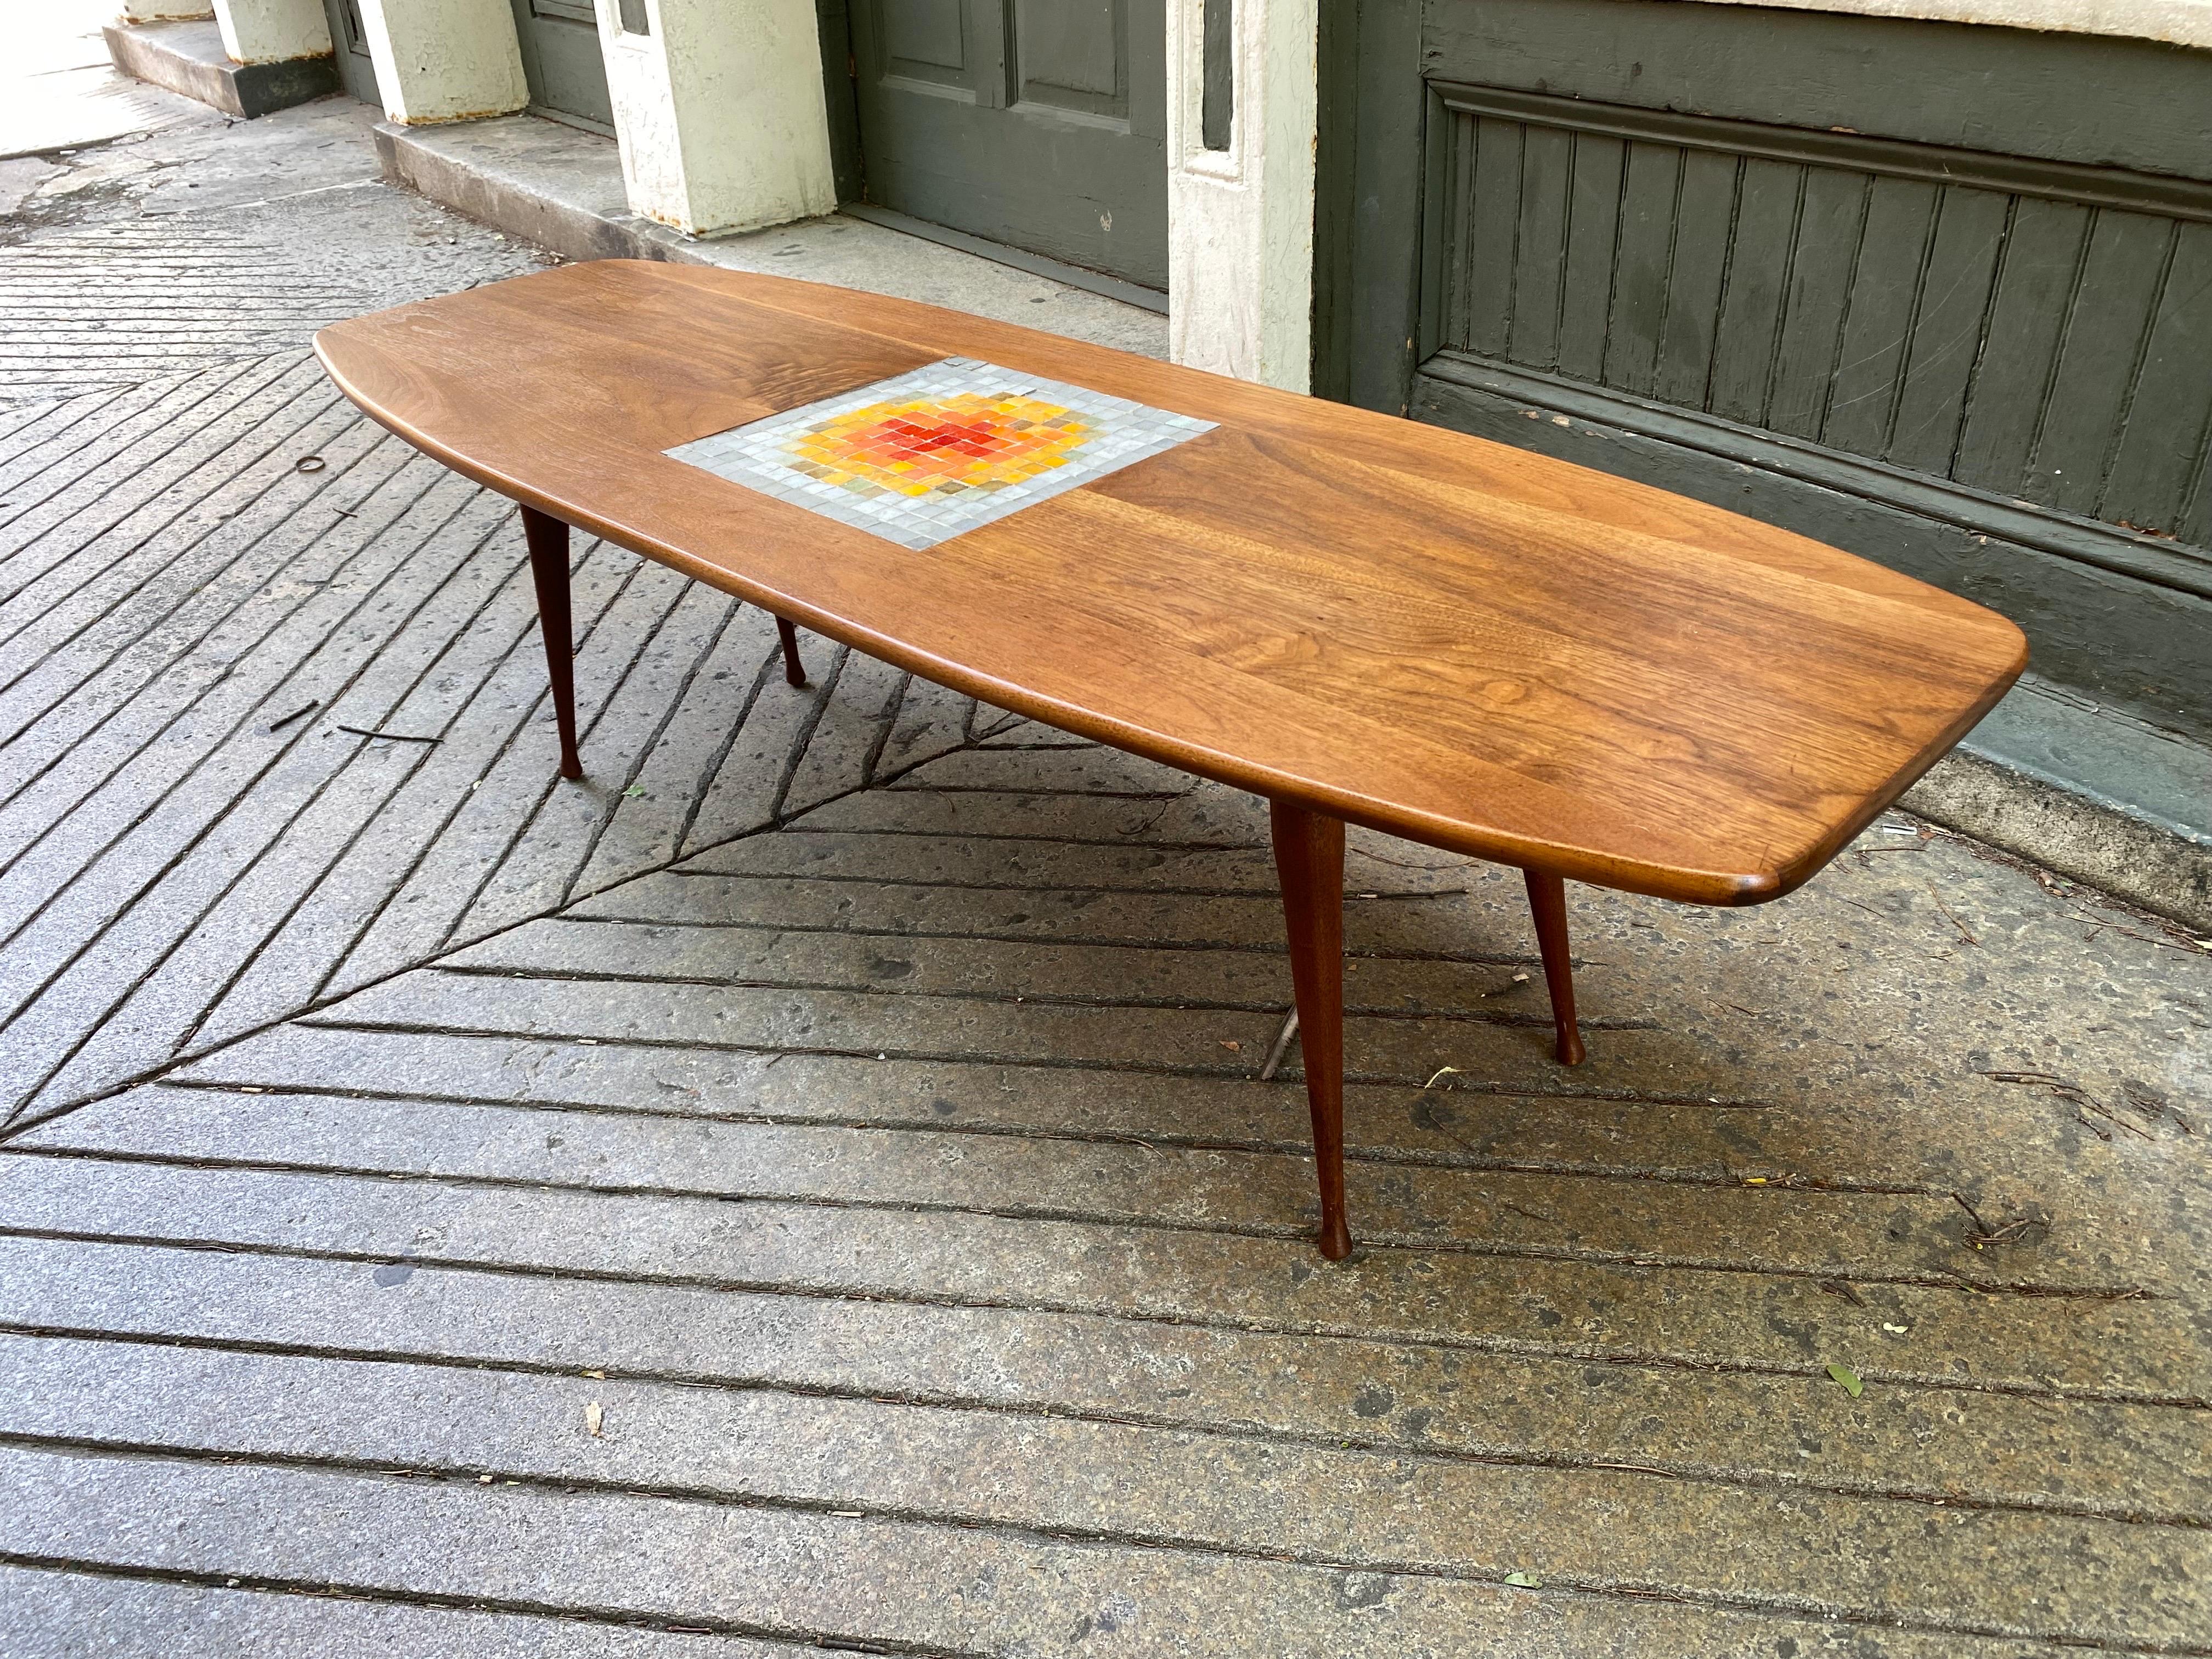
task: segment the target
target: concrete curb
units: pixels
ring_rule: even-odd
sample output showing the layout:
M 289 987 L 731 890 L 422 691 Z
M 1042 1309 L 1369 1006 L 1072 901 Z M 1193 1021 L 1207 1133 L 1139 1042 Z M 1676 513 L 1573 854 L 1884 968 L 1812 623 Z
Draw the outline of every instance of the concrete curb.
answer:
M 2062 688 L 2025 682 L 1953 753 L 1935 766 L 1899 803 L 1908 811 L 2204 933 L 2212 933 L 2212 750 L 2082 701 Z M 458 211 L 573 259 L 627 258 L 714 264 L 713 247 L 629 212 L 615 144 L 546 121 L 511 117 L 498 123 L 424 128 L 380 125 L 375 137 L 385 177 Z
M 1965 745 L 1939 763 L 1899 803 L 1905 810 L 2206 933 L 2212 933 L 2212 842 L 2179 831 Z
M 101 30 L 112 60 L 121 72 L 240 118 L 252 118 L 339 91 L 340 81 L 334 55 L 326 55 L 267 64 L 238 64 L 228 58 L 218 27 L 210 21 L 144 24 L 110 23 Z

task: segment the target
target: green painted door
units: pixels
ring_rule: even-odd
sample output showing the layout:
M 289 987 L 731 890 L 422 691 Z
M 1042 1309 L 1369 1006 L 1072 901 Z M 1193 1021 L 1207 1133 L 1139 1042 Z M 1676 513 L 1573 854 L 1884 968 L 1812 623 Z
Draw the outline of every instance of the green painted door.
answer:
M 2138 40 L 1823 12 L 1642 0 L 1369 0 L 1323 10 L 1314 382 L 1323 393 L 1609 470 L 1759 517 L 1903 569 L 2005 611 L 2029 633 L 2039 674 L 2164 729 L 2212 730 L 2212 53 Z
M 582 125 L 611 134 L 612 112 L 592 0 L 512 0 L 533 112 Z
M 851 0 L 849 11 L 865 196 L 867 203 L 1154 289 L 1167 282 L 1164 0 Z
M 359 0 L 324 0 L 327 20 L 335 48 L 336 60 L 343 87 L 349 94 L 368 104 L 381 106 L 380 95 L 360 14 Z

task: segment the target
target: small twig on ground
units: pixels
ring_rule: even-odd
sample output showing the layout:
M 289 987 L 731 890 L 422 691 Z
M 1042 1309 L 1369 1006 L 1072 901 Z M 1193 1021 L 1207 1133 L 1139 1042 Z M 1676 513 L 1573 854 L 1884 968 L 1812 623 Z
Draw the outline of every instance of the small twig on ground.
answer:
M 2179 944 L 2171 939 L 2159 938 L 2136 931 L 2110 921 L 2069 911 L 2066 913 L 2069 919 L 2086 924 L 2097 930 L 2110 930 L 2132 939 L 2194 956 L 2202 954 L 2201 949 Z
M 1837 892 L 1830 896 L 1840 902 L 1858 908 L 1886 923 L 1893 921 L 1891 917 L 1869 905 Z
M 2185 1134 L 2197 1133 L 2193 1126 L 2162 1093 L 2130 1079 L 2123 1082 L 2122 1093 L 2124 1101 L 2150 1121 L 2156 1121 L 2162 1116 L 2171 1118 Z
M 1291 1040 L 1298 1030 L 1298 1016 L 1294 1007 L 1289 1013 L 1271 1047 L 1258 1076 L 1258 1080 L 1269 1081 L 1273 1079 Z
M 2093 1113 L 2130 1133 L 2148 1140 L 2155 1138 L 2133 1123 L 2119 1118 L 2078 1084 L 2049 1073 L 2028 1072 L 1986 1072 L 1979 1073 L 1993 1081 L 2046 1089 L 2077 1109 L 2075 1120 L 2109 1141 L 2112 1136 L 2081 1114 Z
M 1469 860 L 1456 859 L 1442 865 L 1431 864 L 1391 858 L 1353 844 L 1346 848 L 1350 854 L 1395 867 L 1422 872 L 1431 872 L 1447 868 L 1461 867 L 1473 861 Z
M 273 732 L 306 716 L 319 705 L 319 700 L 311 700 L 301 707 L 270 722 L 266 728 L 267 732 Z
M 1855 1307 L 1863 1308 L 1867 1305 L 1863 1298 L 1847 1282 L 1836 1279 L 1823 1279 L 1815 1281 L 1817 1290 L 1838 1297 Z
M 1560 1219 L 1558 1216 L 1541 1213 L 1523 1207 L 1510 1201 L 1501 1201 L 1500 1207 L 1528 1218 L 1542 1222 L 1557 1224 Z
M 431 744 L 442 743 L 442 737 L 394 733 L 379 730 L 371 730 L 340 724 L 335 729 L 346 733 L 369 738 Z
M 1950 1194 L 1970 1218 L 1972 1227 L 1966 1236 L 1966 1242 L 1976 1249 L 2000 1244 L 2040 1243 L 2040 1239 L 2031 1241 L 2026 1237 L 2031 1230 L 2039 1227 L 2044 1230 L 2043 1237 L 2048 1237 L 2050 1224 L 2047 1219 L 2028 1215 L 2017 1216 L 1993 1229 L 1960 1193 L 1954 1191 Z
M 1931 881 L 1925 884 L 1940 911 L 1949 920 L 1968 945 L 1978 946 L 1979 941 L 1966 925 L 1945 903 Z

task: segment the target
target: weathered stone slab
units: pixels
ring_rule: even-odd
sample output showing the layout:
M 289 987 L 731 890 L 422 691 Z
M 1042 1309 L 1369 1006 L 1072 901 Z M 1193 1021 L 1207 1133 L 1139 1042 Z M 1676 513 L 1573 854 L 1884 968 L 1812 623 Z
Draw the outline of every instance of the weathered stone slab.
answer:
M 878 754 L 886 742 L 903 697 L 908 675 L 887 664 L 859 653 L 849 653 L 833 695 L 823 704 L 819 719 L 808 733 L 805 749 L 794 756 L 788 781 L 775 811 L 780 817 L 796 815 L 825 800 L 863 787 L 872 778 Z M 824 641 L 807 641 L 819 654 Z
M 1310 1157 L 962 1133 L 757 1124 L 587 1113 L 550 1114 L 477 1104 L 198 1091 L 170 1092 L 161 1111 L 91 1106 L 14 1142 L 20 1146 L 149 1157 L 186 1147 L 191 1158 L 276 1167 L 436 1175 L 634 1192 L 969 1210 L 1266 1234 L 1299 1234 L 1312 1207 Z M 1363 1243 L 1633 1260 L 1651 1256 L 1879 1280 L 1978 1271 L 1981 1264 L 1954 1238 L 1960 1216 L 1947 1195 L 1819 1192 L 1493 1171 L 1455 1171 L 1356 1162 L 1346 1178 Z M 2098 1282 L 2115 1264 L 2075 1261 L 2049 1249 L 2031 1258 L 2039 1282 Z
M 343 728 L 441 738 L 464 714 L 466 696 L 516 647 L 519 629 L 490 623 L 491 612 L 518 608 L 527 591 L 527 576 L 495 559 L 471 559 L 433 599 L 453 614 L 417 610 L 384 652 L 336 699 L 325 724 L 311 730 L 222 811 L 186 868 L 159 880 L 111 933 L 74 962 L 64 992 L 79 1006 L 106 983 L 123 986 L 97 1030 L 45 1086 L 49 1098 L 85 1094 L 189 1043 L 210 1006 L 344 853 L 380 806 L 430 760 L 435 744 L 361 738 Z
M 14 939 L 0 977 L 16 1000 L 113 919 L 228 813 L 237 796 L 272 769 L 289 765 L 321 776 L 331 763 L 316 756 L 352 751 L 356 740 L 332 742 L 326 712 L 272 733 L 252 717 L 269 718 L 269 702 L 308 690 L 296 672 L 301 657 L 319 644 L 328 647 L 332 627 L 361 653 L 347 665 L 343 651 L 315 687 L 328 701 L 374 668 L 374 647 L 397 617 L 382 614 L 382 606 L 404 593 L 416 606 L 464 565 L 469 544 L 464 542 L 409 563 L 404 574 L 361 572 L 347 591 L 329 593 L 329 608 L 310 606 L 289 653 L 274 654 L 259 684 L 250 673 L 198 714 L 206 734 L 200 743 L 173 743 L 175 731 L 147 732 L 130 763 L 66 817 L 70 833 L 46 835 L 33 857 L 18 860 L 7 874 L 6 902 L 12 917 L 36 916 Z M 396 592 L 386 593 L 384 574 L 397 575 Z M 89 867 L 97 877 L 70 886 Z M 277 713 L 290 713 L 300 705 L 286 702 Z
M 1601 1470 L 1613 1464 L 1754 1485 L 2191 1522 L 2212 1511 L 2200 1411 L 1897 1384 L 1869 1388 L 1858 1401 L 1800 1376 L 1668 1364 L 1609 1364 L 1020 1310 L 792 1296 L 202 1250 L 0 1237 L 0 1321 L 14 1328 L 319 1354 L 678 1381 L 1122 1422 L 1384 1454 Z
M 1144 951 L 1107 945 L 1020 942 L 941 935 L 913 939 L 779 927 L 771 921 L 740 927 L 685 927 L 651 922 L 595 921 L 561 917 L 537 921 L 454 953 L 441 968 L 550 978 L 573 974 L 641 982 L 690 981 L 706 984 L 754 984 L 1045 1000 L 1073 1000 L 1287 1010 L 1292 998 L 1285 966 L 1252 951 L 1204 948 Z M 1352 1012 L 1552 1027 L 1552 1017 L 1534 969 L 1505 963 L 1413 961 L 1372 957 L 1347 965 L 1346 1006 Z M 1584 1023 L 1594 1030 L 1631 1023 L 1599 1015 Z
M 682 687 L 711 641 L 711 625 L 727 611 L 728 600 L 652 562 L 637 561 L 635 573 L 576 654 L 578 746 L 588 756 L 583 780 L 564 781 L 551 766 L 540 775 L 534 791 L 521 779 L 525 798 L 536 794 L 498 863 L 483 881 L 454 927 L 453 939 L 471 939 L 561 904 L 631 769 L 673 702 L 667 681 Z M 610 557 L 627 556 L 610 547 Z
M 1326 1561 L 1372 1571 L 1491 1581 L 1525 1570 L 1557 1586 L 1636 1585 L 1699 1601 L 1775 1605 L 1858 1620 L 2029 1631 L 2079 1639 L 2144 1643 L 2187 1640 L 2206 1609 L 2199 1591 L 2212 1541 L 2203 1529 L 1744 1487 L 1633 1471 L 1506 1468 L 1101 1423 L 778 1393 L 0 1337 L 0 1431 L 70 1443 L 611 1488 L 1084 1537 L 1209 1553 Z M 2014 1563 L 2068 1561 L 2062 1581 L 2035 1573 L 2029 1598 Z M 1717 1534 L 1757 1540 L 1740 1552 L 1711 1551 Z
M 898 788 L 869 792 L 825 804 L 796 822 L 804 829 L 962 836 L 1025 836 L 1263 848 L 1267 845 L 1267 812 L 1264 801 L 1211 787 L 1170 798 L 1116 796 L 1086 793 L 1031 794 L 932 790 L 926 787 L 927 769 Z
M 443 740 L 423 751 L 392 791 L 361 816 L 296 908 L 256 946 L 191 1038 L 195 1046 L 222 1041 L 308 1004 L 401 891 L 450 823 L 478 802 L 484 779 L 503 755 L 519 744 L 534 749 L 541 734 L 533 724 L 546 695 L 534 603 L 526 575 L 518 569 L 507 592 L 463 635 L 492 651 L 487 672 L 435 676 L 428 684 L 454 699 L 453 706 L 426 709 L 421 724 L 392 729 L 438 731 Z M 592 628 L 618 586 L 626 562 L 605 557 L 586 562 L 573 582 L 574 626 Z M 509 793 L 503 803 L 519 815 L 526 799 Z M 489 814 L 502 805 L 496 798 L 481 804 Z
M 520 1603 L 952 1650 L 1048 1655 L 1176 1652 L 1198 1659 L 1231 1659 L 1285 1644 L 1346 1656 L 1583 1655 L 1596 1642 L 1628 1659 L 1695 1652 L 1718 1659 L 1765 1659 L 1784 1638 L 1814 1653 L 1832 1643 L 1874 1659 L 2022 1653 L 2017 1639 L 1995 1644 L 1954 1634 L 1835 1630 L 1798 1618 L 1668 1604 L 1641 1607 L 1627 1632 L 1613 1598 L 1568 1587 L 1535 1592 L 1449 1579 L 1359 1573 L 1338 1567 L 1047 1540 L 984 1529 L 598 1492 L 414 1481 L 325 1472 L 102 1458 L 11 1449 L 0 1451 L 6 1488 L 40 1490 L 46 1500 L 0 1512 L 0 1548 L 51 1559 L 468 1599 L 496 1607 Z
M 196 587 L 188 573 L 207 579 L 230 574 L 235 562 L 250 556 L 258 526 L 282 514 L 284 505 L 314 497 L 329 485 L 323 473 L 297 471 L 297 462 L 350 436 L 355 454 L 376 441 L 374 431 L 336 393 L 297 369 L 281 384 L 289 396 L 277 409 L 251 410 L 259 417 L 245 431 L 212 434 L 236 441 L 174 492 L 158 495 L 38 580 L 18 591 L 9 602 L 22 625 L 10 629 L 8 642 L 34 670 L 0 694 L 0 715 L 12 730 L 99 663 L 159 628 Z
M 343 553 L 366 545 L 394 514 L 376 495 L 397 475 L 405 475 L 404 491 L 419 492 L 436 478 L 428 465 L 408 467 L 405 450 L 349 413 L 331 410 L 295 440 L 325 455 L 326 471 L 300 475 L 291 458 L 233 478 L 208 480 L 208 492 L 137 549 L 104 537 L 64 568 L 84 580 L 40 620 L 55 636 L 1 698 L 9 735 L 28 744 L 24 763 L 43 769 L 118 717 L 125 742 L 213 682 L 270 633 L 277 620 L 320 598 L 325 616 L 350 583 L 325 596 L 314 591 L 343 568 Z M 332 493 L 355 507 L 356 525 L 331 514 Z M 133 700 L 158 685 L 155 707 L 141 711 Z M 331 532 L 329 544 L 318 544 L 317 531 Z M 381 550 L 388 563 L 399 549 Z M 150 549 L 151 560 L 129 556 Z
M 702 854 L 679 866 L 683 872 L 755 877 L 804 877 L 853 871 L 877 881 L 1006 888 L 1101 888 L 1175 891 L 1205 896 L 1226 892 L 1277 899 L 1279 889 L 1271 856 L 1263 846 L 1228 849 L 1150 845 L 1144 842 L 1095 843 L 984 836 L 965 838 L 812 830 L 796 823 L 783 834 L 748 837 Z M 1347 872 L 1352 893 L 1386 891 L 1394 894 L 1462 886 L 1493 875 L 1488 867 L 1462 863 L 1435 869 L 1392 871 L 1389 881 L 1377 881 L 1377 870 Z
M 779 662 L 766 671 L 741 728 L 719 752 L 714 770 L 701 793 L 699 808 L 683 846 L 688 852 L 758 830 L 777 818 L 799 755 L 836 690 L 850 658 L 848 648 L 802 635 L 802 653 L 810 678 L 805 687 L 791 688 L 784 680 Z
M 9 511 L 0 525 L 0 550 L 11 566 L 9 592 L 34 576 L 55 568 L 195 469 L 253 422 L 238 411 L 281 402 L 314 380 L 303 353 L 222 363 L 192 374 L 161 377 L 115 398 L 66 441 L 11 449 L 0 476 Z
M 149 746 L 177 744 L 179 752 L 163 776 L 173 781 L 198 756 L 231 737 L 240 721 L 259 713 L 266 722 L 301 705 L 264 706 L 289 690 L 288 679 L 313 674 L 313 655 L 374 592 L 391 566 L 407 561 L 477 493 L 392 441 L 362 460 L 348 490 L 354 505 L 320 537 L 303 525 L 282 534 L 296 544 L 299 555 L 284 574 L 221 615 L 199 646 L 166 663 L 128 653 L 86 680 L 21 738 L 29 788 L 11 798 L 0 819 L 0 835 L 11 848 L 23 846 L 60 818 L 77 812 L 106 781 L 140 765 Z
M 939 760 L 892 787 L 896 790 L 915 789 L 930 791 L 984 790 L 1022 794 L 1075 793 L 1143 796 L 1152 799 L 1188 793 L 1202 781 L 1190 773 L 1106 746 L 1085 743 L 1080 746 L 1014 751 L 973 747 Z
M 918 676 L 909 676 L 902 702 L 878 763 L 878 777 L 896 777 L 968 741 L 968 732 L 978 707 L 972 698 L 949 690 Z
M 793 1054 L 769 1054 L 293 1024 L 188 1063 L 172 1081 L 570 1105 L 605 1109 L 900 1127 L 957 1127 L 1297 1152 L 1310 1144 L 1304 1085 L 1291 1071 L 1261 1086 L 1252 1074 L 1233 1079 L 1073 1071 L 1058 1066 Z M 1827 1111 L 1765 1103 L 1718 1105 L 1582 1095 L 1488 1092 L 1444 1079 L 1435 1087 L 1353 1084 L 1347 1089 L 1346 1139 L 1351 1157 L 1470 1168 L 1546 1169 L 1788 1186 L 1922 1188 L 1955 1177 L 1979 1194 L 1982 1169 L 1927 1139 L 1925 1118 L 1909 1109 L 1877 1117 L 1883 1132 L 1870 1134 L 1867 1109 L 1829 1097 Z M 159 1110 L 137 1096 L 93 1112 Z
M 578 904 L 576 915 L 681 925 L 841 927 L 879 933 L 1047 939 L 1140 945 L 1233 947 L 1284 955 L 1281 899 L 1272 891 L 1211 896 L 1091 887 L 994 889 L 879 882 L 854 869 L 838 878 L 792 877 L 766 881 L 708 874 L 655 872 Z M 1525 939 L 1511 951 L 1486 950 L 1485 940 L 1467 939 L 1460 895 L 1439 892 L 1370 902 L 1346 902 L 1346 950 L 1354 956 L 1394 952 L 1524 964 L 1531 959 Z
M 557 777 L 557 737 L 541 661 L 532 662 L 526 628 L 521 629 L 512 660 L 514 678 L 507 683 L 521 706 L 495 723 L 497 744 L 471 749 L 472 775 L 448 777 L 453 791 L 443 798 L 444 815 L 409 836 L 412 858 L 395 890 L 376 908 L 368 927 L 351 940 L 324 989 L 338 993 L 434 955 L 458 927 L 477 894 L 504 861 L 520 828 L 557 787 L 569 787 Z M 610 692 L 625 653 L 606 641 L 618 630 L 634 642 L 650 618 L 642 606 L 634 605 L 617 621 L 616 612 L 641 569 L 635 556 L 602 544 L 590 542 L 577 550 L 572 581 L 578 654 L 574 671 L 580 730 L 585 729 Z
M 611 1194 L 470 1183 L 40 1158 L 37 1178 L 0 1181 L 0 1229 L 161 1242 L 197 1242 L 390 1261 L 400 1258 L 649 1281 L 1026 1307 L 1543 1355 L 1791 1372 L 1826 1389 L 1825 1365 L 1841 1362 L 1872 1382 L 1986 1388 L 2151 1403 L 2212 1403 L 2212 1363 L 2185 1310 L 2168 1302 L 2090 1300 L 1863 1282 L 1855 1304 L 1804 1275 L 1527 1255 L 1382 1249 L 1333 1267 L 1317 1265 L 1310 1241 L 971 1213 Z
M 0 1567 L 0 1627 L 9 1631 L 14 1659 L 174 1659 L 175 1655 L 313 1655 L 318 1659 L 418 1659 L 429 1655 L 466 1655 L 471 1659 L 794 1659 L 818 1650 L 716 1635 L 645 1629 L 567 1617 L 491 1613 L 392 1601 L 122 1578 L 56 1570 Z
M 643 869 L 673 862 L 713 773 L 715 758 L 742 727 L 766 678 L 777 665 L 774 617 L 756 607 L 725 599 L 714 639 L 692 674 L 694 694 L 678 700 L 648 748 L 631 757 L 617 756 L 603 744 L 602 750 L 623 781 L 609 817 L 575 882 L 575 890 L 587 894 Z

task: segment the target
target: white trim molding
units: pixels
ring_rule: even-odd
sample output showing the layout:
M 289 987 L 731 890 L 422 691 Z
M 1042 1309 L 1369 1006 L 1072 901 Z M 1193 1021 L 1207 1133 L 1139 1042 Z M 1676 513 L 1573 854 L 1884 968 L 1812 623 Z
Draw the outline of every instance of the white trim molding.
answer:
M 120 21 L 128 23 L 205 20 L 215 15 L 211 0 L 122 0 L 119 9 Z
M 734 233 L 831 212 L 836 201 L 816 12 L 811 0 L 643 0 L 647 29 L 637 34 L 623 29 L 621 0 L 598 0 L 598 15 L 629 203 L 633 212 L 696 236 Z
M 1875 16 L 2007 27 L 2045 32 L 2074 33 L 2154 40 L 2190 47 L 2212 49 L 2212 0 L 1677 0 L 1677 3 L 1735 3 Z
M 415 125 L 464 120 L 518 112 L 529 103 L 529 94 L 510 0 L 358 0 L 362 23 L 387 118 L 397 124 Z
M 331 55 L 334 48 L 322 0 L 216 0 L 216 13 L 227 53 L 233 62 L 244 65 L 280 62 Z
M 1317 0 L 1168 0 L 1168 131 L 1170 240 L 1170 353 L 1175 362 L 1301 392 L 1310 388 L 1316 102 Z M 1205 9 L 1223 3 L 1233 5 L 1231 45 L 1234 93 L 1227 149 L 1207 149 L 1202 134 Z

